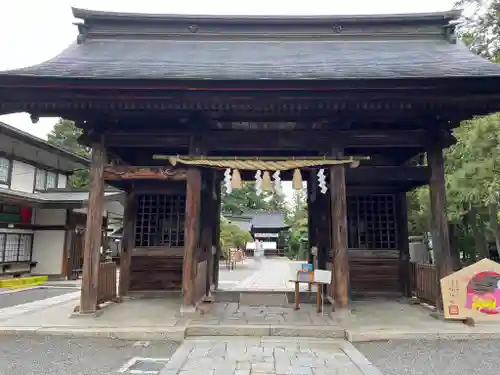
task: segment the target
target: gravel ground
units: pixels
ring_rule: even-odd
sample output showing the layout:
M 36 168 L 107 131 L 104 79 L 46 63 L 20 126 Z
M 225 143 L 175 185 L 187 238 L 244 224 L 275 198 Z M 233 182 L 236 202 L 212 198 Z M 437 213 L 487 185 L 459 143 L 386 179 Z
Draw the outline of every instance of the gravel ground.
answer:
M 0 309 L 3 308 L 10 307 L 26 303 L 32 302 L 62 295 L 78 291 L 80 289 L 74 288 L 46 288 L 40 287 L 40 288 L 18 291 L 11 293 L 4 294 L 0 294 Z
M 148 347 L 134 345 L 135 342 L 110 339 L 80 338 L 66 338 L 58 336 L 0 336 L 0 375 L 18 375 L 22 374 L 43 375 L 118 375 L 117 370 L 133 357 L 160 358 L 170 358 L 180 344 L 173 342 L 150 342 Z M 130 375 L 126 371 L 123 375 Z
M 399 340 L 388 342 L 366 343 L 354 345 L 385 375 L 458 375 L 500 374 L 500 358 L 499 354 L 500 340 L 462 341 L 426 341 Z

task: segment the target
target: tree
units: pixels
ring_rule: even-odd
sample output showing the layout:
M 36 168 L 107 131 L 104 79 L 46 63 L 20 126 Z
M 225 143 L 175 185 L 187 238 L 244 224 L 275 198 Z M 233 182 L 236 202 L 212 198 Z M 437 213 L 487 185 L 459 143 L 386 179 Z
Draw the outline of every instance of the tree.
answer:
M 463 16 L 458 21 L 457 29 L 459 35 L 466 44 L 470 46 L 471 50 L 480 55 L 497 62 L 500 62 L 500 0 L 458 0 L 456 4 L 456 8 L 464 8 Z
M 237 226 L 233 224 L 229 224 L 223 217 L 221 217 L 220 230 L 221 245 L 224 250 L 224 253 L 227 255 L 230 248 L 244 248 L 247 242 L 252 241 L 252 235 L 247 231 L 242 230 Z
M 74 122 L 68 120 L 60 119 L 59 121 L 48 135 L 48 142 L 83 157 L 89 157 L 90 153 L 90 149 L 78 142 L 78 138 L 83 132 L 75 126 Z M 87 187 L 89 179 L 89 173 L 88 169 L 84 169 L 75 171 L 69 180 L 70 187 L 81 188 Z
M 284 196 L 277 197 L 273 197 L 273 194 L 267 192 L 263 192 L 259 195 L 257 195 L 254 182 L 243 182 L 241 189 L 234 189 L 229 195 L 225 190 L 223 186 L 222 191 L 222 212 L 227 214 L 240 215 L 246 212 L 258 212 L 281 211 L 281 208 L 284 204 Z

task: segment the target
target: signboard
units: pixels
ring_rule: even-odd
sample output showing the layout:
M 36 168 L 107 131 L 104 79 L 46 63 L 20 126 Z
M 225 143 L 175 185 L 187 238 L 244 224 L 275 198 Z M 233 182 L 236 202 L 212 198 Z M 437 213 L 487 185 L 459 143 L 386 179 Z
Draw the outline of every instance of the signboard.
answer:
M 277 233 L 256 233 L 253 235 L 257 238 L 278 238 L 279 236 L 279 234 Z
M 0 222 L 13 223 L 31 223 L 32 213 L 32 209 L 28 207 L 23 207 L 15 205 L 5 204 L 0 204 Z
M 484 259 L 476 263 L 452 274 L 440 280 L 443 302 L 444 315 L 446 319 L 464 320 L 471 317 L 474 321 L 500 321 L 500 264 L 488 259 Z

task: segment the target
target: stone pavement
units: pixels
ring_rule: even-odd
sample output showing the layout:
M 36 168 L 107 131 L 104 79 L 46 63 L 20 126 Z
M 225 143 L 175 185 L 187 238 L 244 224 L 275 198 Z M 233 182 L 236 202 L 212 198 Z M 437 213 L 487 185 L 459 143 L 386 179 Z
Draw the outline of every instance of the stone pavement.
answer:
M 358 350 L 344 340 L 286 339 L 279 339 L 266 337 L 260 338 L 223 338 L 204 337 L 195 339 L 186 339 L 159 375 L 382 375 Z
M 253 274 L 234 286 L 232 289 L 237 290 L 268 291 L 290 291 L 294 290 L 294 283 L 289 282 L 292 276 L 291 267 L 293 265 L 304 263 L 299 261 L 292 261 L 287 258 L 263 258 L 261 262 L 260 266 Z M 301 284 L 300 286 L 301 290 L 307 290 L 307 284 Z

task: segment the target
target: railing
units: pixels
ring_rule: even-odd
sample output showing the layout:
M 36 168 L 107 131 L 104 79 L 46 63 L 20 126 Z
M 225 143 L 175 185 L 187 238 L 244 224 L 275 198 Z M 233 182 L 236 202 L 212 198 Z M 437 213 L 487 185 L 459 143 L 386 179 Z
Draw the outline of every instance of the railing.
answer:
M 237 262 L 240 262 L 244 260 L 246 256 L 245 251 L 238 249 L 230 249 L 228 253 L 228 256 L 226 260 L 226 267 L 229 269 L 234 269 L 236 265 Z
M 430 264 L 418 264 L 412 263 L 412 270 L 416 276 L 411 278 L 415 280 L 415 284 L 416 295 L 418 299 L 424 302 L 434 305 L 439 297 L 439 285 L 436 267 Z
M 113 262 L 103 262 L 99 264 L 98 285 L 98 303 L 101 304 L 106 302 L 113 301 L 117 296 L 117 265 Z

